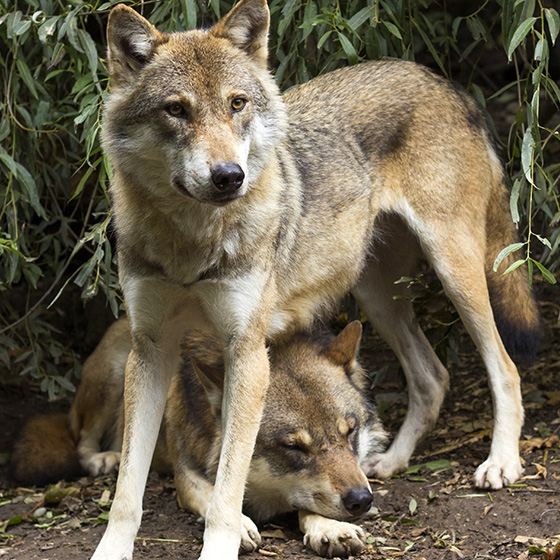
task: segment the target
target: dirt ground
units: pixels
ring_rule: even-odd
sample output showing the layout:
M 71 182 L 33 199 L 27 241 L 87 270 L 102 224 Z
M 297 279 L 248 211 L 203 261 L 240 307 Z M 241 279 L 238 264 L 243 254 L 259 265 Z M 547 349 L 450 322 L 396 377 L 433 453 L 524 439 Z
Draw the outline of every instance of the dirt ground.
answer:
M 367 546 L 359 559 L 374 560 L 404 556 L 416 560 L 467 558 L 519 559 L 536 558 L 550 560 L 560 557 L 560 544 L 555 554 L 552 550 L 560 540 L 560 353 L 560 289 L 553 287 L 546 289 L 540 298 L 545 319 L 545 338 L 536 366 L 521 372 L 526 416 L 521 445 L 526 476 L 515 485 L 497 492 L 486 492 L 473 487 L 471 481 L 475 466 L 484 460 L 489 450 L 489 437 L 492 425 L 490 396 L 485 375 L 479 359 L 468 339 L 463 336 L 458 354 L 461 364 L 450 366 L 451 386 L 436 428 L 417 451 L 408 472 L 387 481 L 373 481 L 374 507 L 362 524 L 367 534 Z M 63 484 L 53 489 L 12 487 L 7 480 L 7 461 L 11 443 L 25 418 L 36 413 L 68 410 L 68 402 L 48 403 L 30 387 L 0 388 L 0 559 L 5 560 L 73 560 L 90 558 L 103 532 L 116 478 L 83 479 Z M 147 487 L 143 519 L 135 549 L 135 559 L 191 560 L 198 557 L 203 529 L 202 522 L 176 506 L 173 480 L 152 474 Z M 383 379 L 373 391 L 386 426 L 393 434 L 399 426 L 406 406 L 406 393 L 395 358 L 373 334 L 367 334 L 364 341 L 361 356 L 370 371 Z M 285 518 L 262 527 L 263 545 L 260 551 L 246 556 L 247 560 L 264 559 L 304 559 L 316 556 L 304 548 L 295 518 Z

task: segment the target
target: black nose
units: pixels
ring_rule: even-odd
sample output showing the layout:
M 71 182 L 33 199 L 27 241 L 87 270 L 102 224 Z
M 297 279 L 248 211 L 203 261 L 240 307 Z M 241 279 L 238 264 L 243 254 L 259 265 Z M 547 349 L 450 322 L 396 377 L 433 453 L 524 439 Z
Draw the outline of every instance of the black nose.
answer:
M 359 488 L 354 488 L 349 491 L 343 496 L 342 501 L 345 508 L 350 514 L 357 516 L 365 514 L 370 508 L 373 501 L 373 497 L 368 488 L 364 487 L 357 487 Z
M 218 190 L 224 193 L 233 192 L 239 189 L 243 183 L 245 176 L 243 171 L 239 165 L 235 163 L 227 163 L 220 165 L 213 170 L 211 174 L 212 181 Z

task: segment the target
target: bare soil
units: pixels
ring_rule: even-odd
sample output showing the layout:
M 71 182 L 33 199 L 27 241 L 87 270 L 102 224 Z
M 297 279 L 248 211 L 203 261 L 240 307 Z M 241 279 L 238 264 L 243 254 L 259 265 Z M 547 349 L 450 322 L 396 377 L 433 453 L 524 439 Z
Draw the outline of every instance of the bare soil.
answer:
M 463 336 L 458 355 L 461 363 L 450 366 L 451 386 L 436 428 L 417 451 L 408 472 L 387 481 L 372 481 L 375 507 L 362 524 L 367 533 L 367 547 L 358 558 L 374 560 L 404 556 L 411 559 L 491 558 L 495 559 L 560 558 L 560 545 L 553 551 L 560 539 L 560 391 L 557 383 L 560 378 L 560 294 L 556 286 L 540 294 L 545 322 L 545 339 L 536 365 L 521 372 L 526 416 L 521 445 L 526 477 L 514 485 L 498 492 L 488 492 L 472 487 L 474 468 L 488 456 L 492 423 L 492 408 L 485 372 L 469 340 Z M 13 487 L 8 481 L 6 464 L 11 444 L 25 418 L 37 413 L 68 410 L 69 402 L 48 403 L 32 386 L 7 387 L 0 387 L 0 550 L 1 560 L 72 560 L 89 558 L 102 535 L 115 485 L 115 476 L 61 483 L 56 489 Z M 159 477 L 154 474 L 149 478 L 144 505 L 144 515 L 135 550 L 135 559 L 195 560 L 200 550 L 203 526 L 195 517 L 177 507 L 172 479 Z M 363 343 L 362 358 L 372 372 L 386 372 L 374 391 L 386 427 L 394 433 L 400 424 L 406 405 L 406 393 L 396 360 L 375 335 L 367 334 Z M 262 527 L 263 545 L 260 551 L 246 556 L 247 560 L 311 558 L 316 556 L 304 547 L 295 519 L 288 517 Z

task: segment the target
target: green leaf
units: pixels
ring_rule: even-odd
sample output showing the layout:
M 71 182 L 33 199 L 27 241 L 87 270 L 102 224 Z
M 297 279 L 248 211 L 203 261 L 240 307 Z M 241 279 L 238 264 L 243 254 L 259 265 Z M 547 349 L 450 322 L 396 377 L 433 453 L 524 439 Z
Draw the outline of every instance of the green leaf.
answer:
M 109 512 L 103 512 L 99 514 L 96 519 L 97 523 L 102 524 L 104 524 L 108 523 L 109 519 Z
M 60 17 L 60 16 L 49 17 L 38 29 L 37 35 L 39 39 L 42 43 L 46 43 L 49 36 L 53 35 Z
M 468 45 L 462 53 L 459 59 L 459 63 L 465 60 L 471 53 L 483 40 L 484 39 L 480 38 L 474 41 L 469 45 Z
M 76 388 L 74 384 L 66 378 L 62 376 L 56 376 L 55 378 L 58 384 L 63 387 L 67 390 L 71 392 L 75 392 Z
M 516 261 L 505 270 L 503 274 L 507 274 L 513 271 L 518 268 L 526 262 L 526 259 L 520 259 Z
M 538 261 L 533 259 L 531 259 L 531 260 L 541 273 L 544 279 L 551 284 L 555 284 L 558 282 L 557 281 L 554 275 L 543 265 Z
M 463 20 L 463 18 L 461 17 L 456 17 L 453 22 L 452 27 L 452 34 L 454 39 L 458 38 L 457 37 L 457 33 L 460 25 Z
M 33 177 L 29 171 L 24 166 L 17 162 L 15 162 L 17 169 L 17 177 L 18 181 L 25 189 L 27 194 L 26 198 L 38 215 L 44 218 L 46 217 L 45 212 L 40 201 L 37 186 Z
M 517 242 L 510 245 L 506 247 L 499 253 L 494 262 L 493 267 L 493 272 L 497 272 L 499 266 L 504 259 L 510 254 L 522 248 L 526 244 L 523 242 Z
M 17 170 L 16 163 L 11 156 L 2 149 L 1 148 L 0 155 L 0 161 L 2 161 L 6 166 L 11 173 L 17 178 Z
M 82 29 L 78 29 L 77 34 L 80 44 L 83 50 L 87 57 L 90 70 L 93 77 L 94 81 L 97 81 L 97 73 L 99 56 L 94 42 L 90 35 Z
M 533 156 L 535 147 L 535 143 L 531 129 L 527 128 L 523 137 L 521 153 L 521 166 L 524 174 L 527 180 L 530 184 L 534 184 L 532 176 Z
M 358 56 L 356 51 L 354 47 L 348 38 L 342 33 L 338 32 L 338 38 L 350 64 L 356 64 L 358 61 Z
M 220 18 L 220 0 L 209 0 L 209 3 L 216 17 L 216 18 Z
M 425 466 L 428 470 L 434 471 L 438 471 L 446 469 L 452 468 L 452 465 L 450 461 L 446 459 L 441 459 L 439 460 L 432 461 L 425 463 L 424 467 Z
M 388 29 L 390 33 L 399 39 L 402 40 L 402 36 L 397 26 L 390 22 L 385 20 L 381 23 Z
M 552 8 L 545 8 L 544 11 L 550 33 L 551 39 L 552 44 L 554 45 L 560 31 L 560 16 L 556 10 Z
M 23 267 L 23 274 L 24 276 L 34 289 L 37 289 L 38 280 L 43 276 L 42 269 L 38 266 L 34 264 L 30 263 Z
M 7 527 L 18 525 L 22 523 L 24 519 L 24 515 L 16 515 L 11 518 L 4 524 L 0 526 L 0 533 L 4 533 Z
M 364 23 L 373 16 L 374 10 L 373 6 L 368 6 L 361 9 L 348 20 L 347 24 L 354 32 Z
M 87 181 L 96 167 L 99 162 L 99 160 L 92 166 L 88 166 L 88 167 L 83 175 L 70 199 L 71 200 L 75 199 L 82 191 Z
M 547 60 L 549 54 L 548 47 L 548 42 L 545 37 L 541 37 L 537 43 L 534 53 L 534 58 L 536 61 Z
M 197 8 L 195 0 L 181 0 L 183 14 L 185 19 L 186 29 L 194 29 L 197 24 Z
M 521 23 L 514 33 L 510 43 L 508 46 L 507 51 L 508 60 L 511 61 L 513 53 L 525 38 L 529 32 L 533 27 L 538 18 L 534 17 L 530 17 Z
M 329 37 L 332 33 L 332 30 L 328 30 L 322 35 L 317 44 L 317 49 L 321 49 L 324 44 Z
M 19 75 L 22 79 L 28 88 L 30 92 L 35 99 L 38 99 L 38 96 L 36 87 L 35 82 L 27 65 L 23 59 L 19 58 L 16 60 L 16 64 Z
M 409 502 L 408 508 L 411 515 L 414 515 L 415 511 L 416 513 L 417 507 L 418 505 L 416 500 L 413 498 L 411 498 Z
M 519 223 L 520 219 L 518 207 L 518 202 L 522 181 L 520 178 L 516 178 L 513 185 L 510 197 L 510 211 L 512 219 L 515 224 Z
M 413 22 L 422 38 L 425 44 L 444 75 L 447 76 L 447 70 L 440 55 L 430 39 L 415 18 Z
M 17 23 L 17 24 L 13 26 L 13 31 L 14 35 L 19 36 L 23 35 L 30 27 L 31 25 L 31 20 L 22 20 Z
M 65 487 L 60 484 L 54 484 L 48 486 L 44 492 L 43 497 L 45 504 L 50 505 L 57 504 L 61 502 L 62 500 L 68 496 L 78 496 L 80 492 L 79 488 L 73 486 L 69 486 Z
M 541 243 L 547 247 L 547 248 L 552 249 L 552 247 L 550 241 L 546 238 L 539 235 L 535 233 L 532 234 L 541 242 Z
M 103 258 L 104 253 L 103 249 L 101 245 L 99 245 L 96 250 L 94 254 L 81 268 L 79 272 L 74 281 L 74 283 L 81 287 L 83 287 L 86 281 L 94 269 L 99 263 Z

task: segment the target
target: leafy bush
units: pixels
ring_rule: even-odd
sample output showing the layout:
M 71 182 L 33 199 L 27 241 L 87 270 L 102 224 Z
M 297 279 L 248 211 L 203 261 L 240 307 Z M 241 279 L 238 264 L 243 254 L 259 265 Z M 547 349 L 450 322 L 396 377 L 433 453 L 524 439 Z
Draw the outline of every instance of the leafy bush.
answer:
M 71 286 L 78 286 L 85 301 L 101 291 L 115 315 L 121 305 L 110 228 L 111 213 L 107 187 L 111 172 L 99 148 L 100 108 L 108 86 L 105 56 L 104 32 L 107 16 L 113 2 L 34 0 L 0 0 L 0 55 L 2 87 L 0 134 L 0 172 L 5 184 L 0 193 L 0 367 L 35 377 L 52 398 L 62 389 L 71 389 L 76 370 L 73 356 L 57 335 L 52 317 L 60 303 L 56 298 Z M 282 87 L 287 87 L 339 66 L 382 57 L 394 57 L 420 61 L 465 86 L 492 114 L 510 116 L 512 121 L 500 129 L 508 172 L 512 183 L 511 213 L 527 241 L 504 249 L 500 257 L 517 250 L 520 256 L 514 266 L 526 264 L 531 278 L 535 268 L 550 282 L 560 262 L 559 162 L 559 122 L 558 118 L 560 61 L 556 42 L 560 27 L 559 13 L 532 0 L 488 0 L 464 13 L 466 3 L 452 1 L 442 5 L 432 0 L 271 0 L 271 64 Z M 183 0 L 129 2 L 160 28 L 169 31 L 209 25 L 230 8 L 232 2 Z

